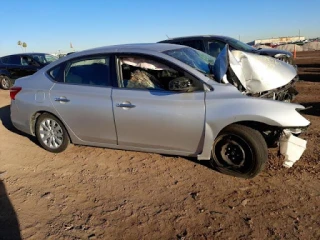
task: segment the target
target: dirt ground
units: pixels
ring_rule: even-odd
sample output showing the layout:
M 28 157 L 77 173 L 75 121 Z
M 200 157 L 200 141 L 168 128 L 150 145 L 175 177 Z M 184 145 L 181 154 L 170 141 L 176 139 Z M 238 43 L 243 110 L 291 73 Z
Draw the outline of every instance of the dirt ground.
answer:
M 298 53 L 297 63 L 300 67 L 300 79 L 305 80 L 298 83 L 297 88 L 300 93 L 295 101 L 314 108 L 305 111 L 305 116 L 313 123 L 302 137 L 308 140 L 308 147 L 301 160 L 289 169 L 284 168 L 275 150 L 270 152 L 268 165 L 264 171 L 254 179 L 246 180 L 223 175 L 194 160 L 178 157 L 172 157 L 155 154 L 79 146 L 72 146 L 60 154 L 49 153 L 38 146 L 35 140 L 15 130 L 10 121 L 9 92 L 0 90 L 0 239 L 89 239 L 320 239 L 320 115 L 320 51 L 310 53 Z

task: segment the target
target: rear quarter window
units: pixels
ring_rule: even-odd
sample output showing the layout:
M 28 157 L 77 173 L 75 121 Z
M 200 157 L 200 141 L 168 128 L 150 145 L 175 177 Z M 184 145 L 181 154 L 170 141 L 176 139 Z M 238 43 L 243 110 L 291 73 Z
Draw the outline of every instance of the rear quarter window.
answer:
M 61 76 L 62 64 L 59 65 L 48 71 L 49 76 L 55 81 L 58 82 L 63 82 L 63 78 Z

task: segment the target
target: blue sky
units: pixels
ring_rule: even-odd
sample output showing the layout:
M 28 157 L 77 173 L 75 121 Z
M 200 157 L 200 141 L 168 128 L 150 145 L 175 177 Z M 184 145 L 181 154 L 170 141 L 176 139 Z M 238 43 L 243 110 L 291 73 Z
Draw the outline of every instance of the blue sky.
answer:
M 73 0 L 31 0 L 27 1 L 17 0 L 2 0 L 0 8 L 1 23 L 0 56 L 21 52 L 21 48 L 16 44 L 20 40 L 28 44 L 27 51 L 35 51 L 52 53 L 57 51 L 66 52 L 70 51 L 70 41 L 76 51 L 96 47 L 115 44 L 146 42 L 154 42 L 166 39 L 166 34 L 170 37 L 204 34 L 218 34 L 230 36 L 246 42 L 256 39 L 284 36 L 297 36 L 300 28 L 301 36 L 312 37 L 320 37 L 320 0 L 297 1 L 293 0 L 271 0 L 267 1 L 243 0 L 225 0 L 221 1 L 209 0 L 164 0 L 160 1 L 144 0 Z

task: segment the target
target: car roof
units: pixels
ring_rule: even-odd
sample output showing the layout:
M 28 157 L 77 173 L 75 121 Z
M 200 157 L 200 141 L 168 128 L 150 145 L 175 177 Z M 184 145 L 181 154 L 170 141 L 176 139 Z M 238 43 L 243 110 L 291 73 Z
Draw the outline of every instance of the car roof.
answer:
M 11 56 L 25 56 L 37 54 L 46 54 L 50 55 L 52 54 L 37 52 L 32 52 L 28 53 L 20 53 L 7 55 L 0 57 L 1 58 Z
M 180 45 L 169 44 L 163 43 L 139 43 L 135 44 L 125 44 L 117 45 L 107 46 L 85 50 L 86 51 L 94 51 L 98 50 L 103 52 L 105 51 L 112 52 L 116 52 L 124 50 L 129 50 L 127 49 L 134 50 L 146 50 L 159 52 L 163 52 L 169 50 L 180 48 L 182 48 L 182 46 Z
M 181 40 L 196 39 L 208 39 L 212 38 L 219 39 L 229 39 L 227 38 L 231 39 L 230 37 L 218 35 L 196 35 L 192 36 L 186 36 L 182 37 L 170 38 L 165 40 L 159 41 L 159 43 L 166 42 Z
M 154 52 L 162 52 L 175 49 L 186 48 L 187 46 L 173 44 L 163 43 L 138 43 L 136 44 L 126 44 L 107 46 L 100 47 L 86 50 L 73 53 L 66 56 L 67 57 L 73 58 L 82 56 L 86 55 L 104 53 L 113 53 L 129 51 L 132 52 L 134 51 L 141 52 L 149 51 Z

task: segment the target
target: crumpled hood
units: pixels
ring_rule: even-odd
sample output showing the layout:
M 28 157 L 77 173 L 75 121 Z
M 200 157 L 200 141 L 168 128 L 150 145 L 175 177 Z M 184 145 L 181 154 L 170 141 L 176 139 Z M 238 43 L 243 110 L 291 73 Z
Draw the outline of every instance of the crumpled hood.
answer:
M 223 75 L 227 72 L 227 68 L 230 67 L 240 82 L 247 91 L 251 93 L 257 93 L 271 90 L 287 85 L 297 74 L 296 69 L 291 65 L 272 57 L 266 56 L 235 50 L 231 52 L 226 45 L 217 58 L 213 68 L 215 77 L 218 81 L 222 81 Z
M 268 56 L 264 56 L 240 51 L 229 51 L 230 66 L 234 72 L 237 76 L 243 86 L 250 92 L 255 93 L 271 90 L 285 85 L 289 83 L 297 74 L 297 73 L 294 67 L 284 62 Z

